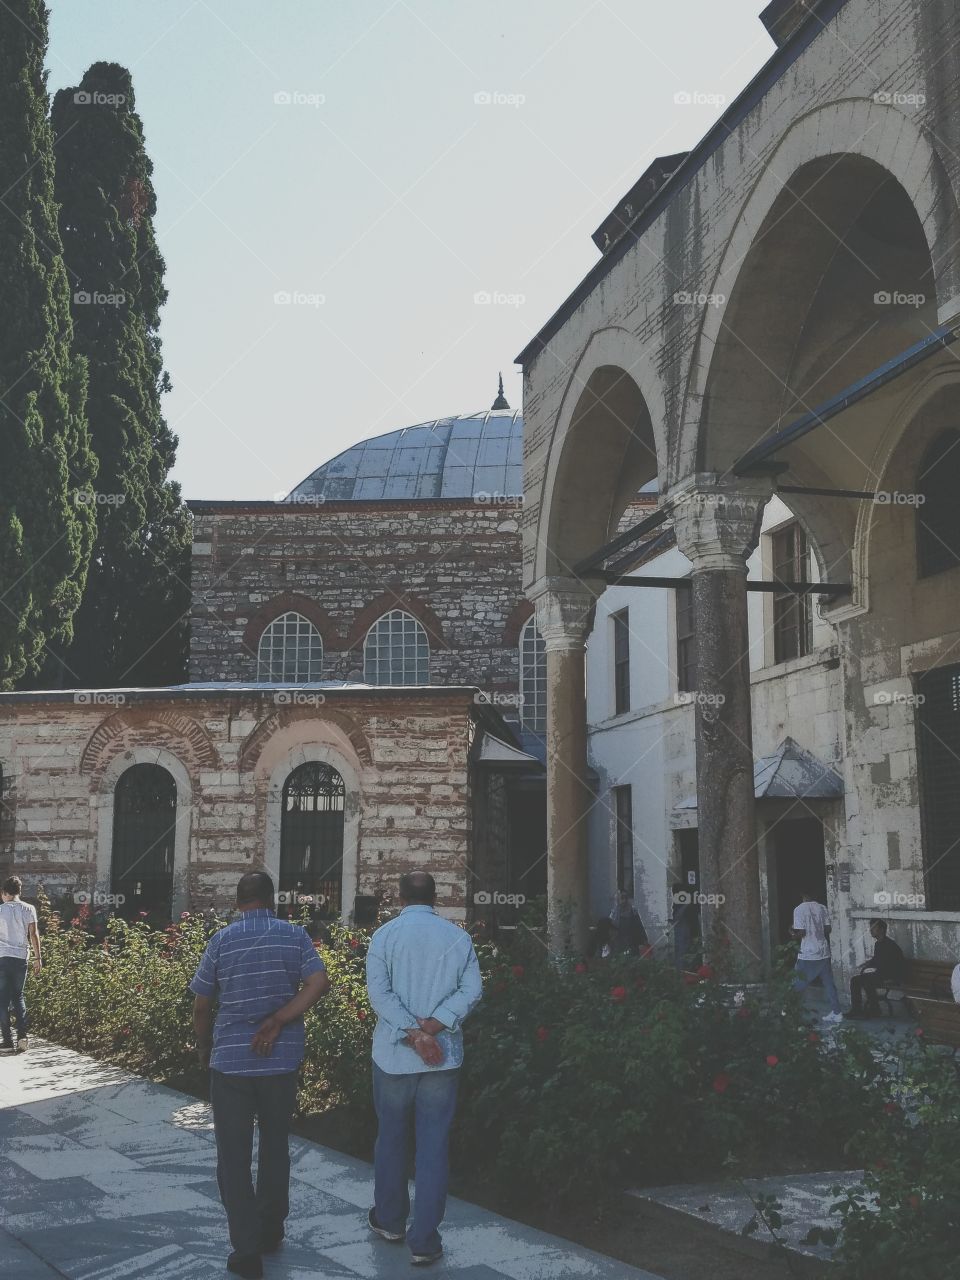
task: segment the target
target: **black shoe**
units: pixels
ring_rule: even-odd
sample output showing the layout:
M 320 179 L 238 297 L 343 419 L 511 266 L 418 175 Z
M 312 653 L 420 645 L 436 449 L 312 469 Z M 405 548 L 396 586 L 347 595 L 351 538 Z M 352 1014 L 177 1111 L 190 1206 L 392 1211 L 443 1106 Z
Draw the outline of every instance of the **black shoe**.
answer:
M 234 1252 L 229 1255 L 226 1266 L 229 1271 L 242 1277 L 246 1280 L 260 1280 L 263 1276 L 263 1268 L 262 1259 L 259 1253 L 242 1255 Z
M 274 1253 L 278 1251 L 282 1245 L 285 1235 L 284 1226 L 279 1226 L 281 1227 L 269 1230 L 265 1229 L 261 1229 L 260 1246 L 260 1250 L 261 1254 L 268 1253 Z
M 371 1229 L 383 1239 L 388 1242 L 398 1244 L 403 1243 L 405 1239 L 405 1233 L 396 1233 L 390 1232 L 380 1226 L 377 1221 L 375 1215 L 375 1208 L 372 1207 L 369 1211 L 368 1216 L 368 1223 Z

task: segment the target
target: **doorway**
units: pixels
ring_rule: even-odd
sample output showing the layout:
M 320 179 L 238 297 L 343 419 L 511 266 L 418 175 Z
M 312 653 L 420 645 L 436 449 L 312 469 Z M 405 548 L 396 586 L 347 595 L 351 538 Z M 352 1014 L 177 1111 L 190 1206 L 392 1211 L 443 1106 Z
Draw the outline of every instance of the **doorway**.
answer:
M 772 950 L 791 941 L 793 913 L 806 891 L 813 893 L 817 901 L 825 904 L 827 894 L 823 822 L 815 816 L 779 821 L 772 831 L 772 843 L 771 945 Z

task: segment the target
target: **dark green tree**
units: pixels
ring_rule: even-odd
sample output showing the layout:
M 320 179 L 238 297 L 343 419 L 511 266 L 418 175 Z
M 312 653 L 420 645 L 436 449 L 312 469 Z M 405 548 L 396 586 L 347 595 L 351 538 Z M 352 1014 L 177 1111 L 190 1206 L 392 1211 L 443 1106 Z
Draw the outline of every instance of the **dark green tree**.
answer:
M 178 441 L 164 419 L 160 400 L 169 387 L 159 340 L 160 310 L 166 298 L 163 260 L 154 234 L 156 199 L 130 72 L 115 63 L 95 63 L 77 86 L 55 94 L 51 118 L 56 136 L 56 188 L 65 261 L 73 284 L 72 307 L 76 350 L 86 358 L 89 372 L 88 413 L 93 446 L 99 465 L 96 492 L 97 537 L 84 596 L 76 618 L 73 643 L 64 655 L 65 679 L 91 685 L 164 684 L 185 678 L 189 580 L 189 521 L 177 484 L 169 479 Z
M 39 670 L 49 644 L 69 642 L 73 618 L 80 602 L 95 531 L 95 510 L 77 497 L 89 495 L 96 470 L 85 417 L 86 364 L 73 345 L 69 284 L 62 255 L 54 187 L 54 140 L 49 121 L 45 68 L 48 11 L 41 0 L 6 0 L 0 7 L 0 392 L 0 687 L 5 688 Z

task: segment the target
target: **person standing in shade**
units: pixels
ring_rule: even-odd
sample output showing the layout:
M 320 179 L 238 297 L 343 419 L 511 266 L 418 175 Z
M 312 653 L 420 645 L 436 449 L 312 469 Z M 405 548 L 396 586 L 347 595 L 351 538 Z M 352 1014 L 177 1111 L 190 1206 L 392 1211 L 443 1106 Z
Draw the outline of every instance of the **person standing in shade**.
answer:
M 228 1271 L 255 1280 L 263 1275 L 262 1254 L 279 1249 L 289 1208 L 289 1125 L 296 1099 L 298 1072 L 304 1055 L 305 1035 L 303 1016 L 330 988 L 325 968 L 304 928 L 276 918 L 273 880 L 264 871 L 247 872 L 237 884 L 237 919 L 211 937 L 189 988 L 195 995 L 193 1022 L 201 1064 L 210 1067 L 210 1090 L 217 1149 L 217 1177 L 233 1250 L 227 1261 Z M 254 1122 L 260 1131 L 256 1191 L 251 1176 Z M 215 1025 L 211 1028 L 214 998 L 218 1004 Z
M 641 918 L 634 905 L 633 900 L 625 890 L 617 890 L 609 916 L 614 930 L 614 949 L 617 954 L 639 955 L 641 948 L 648 945 L 648 938 Z
M 838 1022 L 842 1020 L 839 1000 L 832 972 L 829 941 L 831 929 L 828 912 L 825 906 L 816 901 L 815 893 L 811 890 L 803 892 L 801 903 L 794 910 L 793 933 L 801 942 L 796 964 L 797 976 L 794 982 L 794 990 L 803 991 L 819 977 L 822 982 L 831 1007 L 831 1012 L 824 1016 L 824 1021 Z
M 449 1129 L 455 1112 L 460 1068 L 463 1060 L 462 1023 L 483 996 L 478 959 L 469 933 L 435 913 L 435 880 L 422 870 L 402 875 L 399 886 L 400 914 L 374 932 L 365 962 L 369 1000 L 378 1017 L 373 1040 L 374 1101 L 379 1125 L 375 1151 L 375 1203 L 368 1213 L 369 1228 L 389 1243 L 409 1243 L 413 1265 L 429 1265 L 443 1257 L 439 1228 L 444 1216 L 447 1190 Z M 415 1133 L 415 1202 L 410 1234 L 405 1230 L 410 1210 L 407 1170 L 411 1126 Z
M 3 1050 L 21 1052 L 28 1048 L 28 1017 L 24 993 L 29 955 L 33 951 L 35 972 L 39 973 L 42 966 L 41 951 L 36 909 L 30 904 L 21 901 L 22 883 L 19 877 L 11 876 L 2 883 L 0 909 L 0 1036 Z M 12 1005 L 17 1031 L 17 1042 L 14 1046 L 10 1011 Z

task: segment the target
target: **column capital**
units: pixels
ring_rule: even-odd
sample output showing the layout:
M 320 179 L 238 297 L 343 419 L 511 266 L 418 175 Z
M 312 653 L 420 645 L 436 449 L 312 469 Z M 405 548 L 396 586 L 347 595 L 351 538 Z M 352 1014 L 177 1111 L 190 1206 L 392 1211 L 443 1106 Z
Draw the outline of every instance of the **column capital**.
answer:
M 748 477 L 722 476 L 717 473 L 698 473 L 688 481 L 670 490 L 665 496 L 665 504 L 669 510 L 678 547 L 691 562 L 694 570 L 737 570 L 745 573 L 746 560 L 758 544 L 763 511 L 775 489 L 770 476 Z
M 562 578 L 544 578 L 535 583 L 530 593 L 535 609 L 537 627 L 544 640 L 546 651 L 583 649 L 592 623 L 596 596 L 589 586 L 574 579 Z

